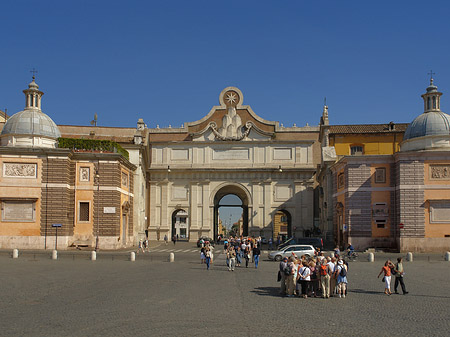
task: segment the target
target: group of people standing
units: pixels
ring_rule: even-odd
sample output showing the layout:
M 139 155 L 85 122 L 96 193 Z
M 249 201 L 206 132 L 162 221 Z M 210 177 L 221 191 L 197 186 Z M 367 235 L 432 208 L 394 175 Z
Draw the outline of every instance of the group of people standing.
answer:
M 347 291 L 347 281 L 348 264 L 342 258 L 326 257 L 321 252 L 320 255 L 312 258 L 304 256 L 298 257 L 294 254 L 288 258 L 286 257 L 280 262 L 278 274 L 278 279 L 281 283 L 280 288 L 280 294 L 283 296 L 294 297 L 295 295 L 305 298 L 309 296 L 328 298 L 336 295 L 340 298 L 345 298 Z

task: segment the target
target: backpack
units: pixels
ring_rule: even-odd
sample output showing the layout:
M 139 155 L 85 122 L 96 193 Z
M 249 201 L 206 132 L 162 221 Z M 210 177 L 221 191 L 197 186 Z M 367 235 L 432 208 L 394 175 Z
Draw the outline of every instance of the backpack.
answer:
M 284 275 L 288 275 L 287 276 L 291 274 L 291 269 L 289 265 L 285 266 L 287 267 L 284 267 L 283 271 Z
M 347 275 L 347 271 L 345 267 L 346 266 L 342 266 L 340 272 L 340 274 L 339 274 L 341 277 L 345 277 Z
M 320 275 L 322 276 L 326 276 L 328 274 L 327 269 L 327 265 L 325 264 L 326 265 L 321 265 L 320 268 Z

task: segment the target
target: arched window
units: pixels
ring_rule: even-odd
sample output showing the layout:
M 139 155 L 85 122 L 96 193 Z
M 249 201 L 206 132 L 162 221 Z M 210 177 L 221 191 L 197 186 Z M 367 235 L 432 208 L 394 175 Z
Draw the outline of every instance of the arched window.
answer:
M 433 98 L 433 109 L 436 109 L 436 96 L 433 96 L 432 100 Z
M 429 96 L 427 99 L 427 110 L 430 110 L 431 106 L 431 100 Z

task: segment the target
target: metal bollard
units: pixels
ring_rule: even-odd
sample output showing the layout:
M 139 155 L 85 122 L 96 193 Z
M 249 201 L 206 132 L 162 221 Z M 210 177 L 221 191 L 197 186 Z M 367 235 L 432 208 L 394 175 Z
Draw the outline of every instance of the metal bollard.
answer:
M 52 258 L 53 260 L 57 260 L 58 256 L 57 250 L 53 250 L 52 253 Z
M 96 251 L 92 251 L 91 254 L 91 259 L 92 261 L 96 261 Z
M 174 262 L 174 254 L 172 251 L 169 255 L 169 262 Z
M 445 255 L 445 261 L 450 261 L 450 252 L 446 252 Z
M 136 256 L 135 252 L 131 252 L 130 255 L 130 261 L 134 262 L 135 260 L 135 256 Z
M 370 252 L 372 253 L 369 253 L 368 257 L 368 261 L 370 262 L 374 262 L 374 253 Z
M 406 259 L 408 262 L 412 262 L 413 260 L 413 256 L 412 252 L 408 252 L 406 258 Z
M 19 253 L 18 249 L 13 249 L 13 258 L 18 258 L 19 257 Z

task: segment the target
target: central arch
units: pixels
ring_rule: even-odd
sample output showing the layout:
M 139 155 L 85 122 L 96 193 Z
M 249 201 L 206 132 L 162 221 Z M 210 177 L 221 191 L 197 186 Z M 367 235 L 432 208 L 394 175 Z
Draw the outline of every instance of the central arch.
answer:
M 213 202 L 214 206 L 214 239 L 216 239 L 218 235 L 219 219 L 219 208 L 227 205 L 220 204 L 220 200 L 225 196 L 231 194 L 237 196 L 241 200 L 242 204 L 240 207 L 242 207 L 242 220 L 243 224 L 242 235 L 247 237 L 249 233 L 249 213 L 250 195 L 246 188 L 238 184 L 226 184 L 219 187 L 215 193 Z M 234 204 L 233 207 L 237 207 Z

